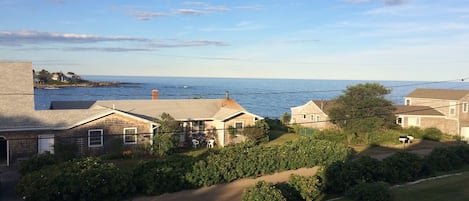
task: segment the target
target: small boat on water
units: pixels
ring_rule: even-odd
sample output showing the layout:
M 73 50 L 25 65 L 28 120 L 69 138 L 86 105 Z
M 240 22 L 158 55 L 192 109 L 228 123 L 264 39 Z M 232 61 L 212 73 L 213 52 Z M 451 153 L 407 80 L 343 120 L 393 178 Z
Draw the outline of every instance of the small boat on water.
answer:
M 59 89 L 61 88 L 53 87 L 46 87 L 42 89 L 52 90 Z

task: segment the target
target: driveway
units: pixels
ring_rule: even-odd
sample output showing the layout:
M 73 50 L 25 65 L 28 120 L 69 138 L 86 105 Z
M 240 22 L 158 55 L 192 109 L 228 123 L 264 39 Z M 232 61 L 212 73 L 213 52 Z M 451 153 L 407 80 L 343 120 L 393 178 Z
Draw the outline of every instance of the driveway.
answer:
M 3 201 L 19 201 L 23 200 L 21 199 L 16 195 L 15 191 L 15 187 L 20 177 L 20 175 L 17 170 L 16 167 L 10 167 L 12 166 L 8 167 L 0 167 L 0 177 L 1 185 L 0 200 Z

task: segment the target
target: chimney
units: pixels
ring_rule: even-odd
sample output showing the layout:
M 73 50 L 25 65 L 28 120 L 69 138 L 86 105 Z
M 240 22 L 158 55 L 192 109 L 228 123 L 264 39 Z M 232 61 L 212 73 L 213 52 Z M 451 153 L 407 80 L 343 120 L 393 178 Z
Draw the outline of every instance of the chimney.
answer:
M 225 93 L 225 99 L 228 99 L 226 100 L 230 99 L 229 97 L 229 93 L 228 89 Z
M 152 92 L 152 100 L 157 100 L 158 99 L 159 91 L 157 89 L 153 89 Z
M 324 110 L 324 101 L 321 101 L 321 110 L 325 111 Z

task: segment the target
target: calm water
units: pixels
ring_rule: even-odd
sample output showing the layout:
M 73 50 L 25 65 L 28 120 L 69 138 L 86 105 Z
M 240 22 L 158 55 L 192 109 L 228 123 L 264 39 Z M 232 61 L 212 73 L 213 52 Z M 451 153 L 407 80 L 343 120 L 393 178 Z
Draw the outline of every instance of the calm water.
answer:
M 225 91 L 229 91 L 230 97 L 236 100 L 249 111 L 264 117 L 277 118 L 281 116 L 284 112 L 290 112 L 290 108 L 301 105 L 312 99 L 321 100 L 333 99 L 342 93 L 347 86 L 370 81 L 342 80 L 301 80 L 279 79 L 247 79 L 225 78 L 186 78 L 164 77 L 140 77 L 94 76 L 83 76 L 84 79 L 98 81 L 112 81 L 125 82 L 130 83 L 115 87 L 89 88 L 67 88 L 50 90 L 46 89 L 35 89 L 35 97 L 36 109 L 48 109 L 51 101 L 76 100 L 107 100 L 130 99 L 151 99 L 151 89 L 159 89 L 159 99 L 215 98 L 223 98 L 225 95 Z M 379 82 L 393 91 L 386 97 L 397 104 L 403 104 L 403 97 L 416 88 L 435 88 L 458 89 L 469 89 L 469 84 L 467 81 L 463 82 L 427 82 L 405 81 L 371 81 L 373 82 Z

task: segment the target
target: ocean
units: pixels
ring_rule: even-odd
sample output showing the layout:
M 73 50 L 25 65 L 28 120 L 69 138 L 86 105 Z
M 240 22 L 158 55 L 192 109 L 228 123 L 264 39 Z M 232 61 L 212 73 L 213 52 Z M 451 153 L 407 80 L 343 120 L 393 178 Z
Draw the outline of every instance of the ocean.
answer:
M 403 104 L 405 95 L 417 88 L 469 89 L 469 83 L 465 81 L 449 81 L 433 82 L 411 81 L 377 81 L 355 80 L 311 80 L 289 79 L 256 79 L 234 78 L 198 78 L 176 77 L 142 77 L 120 76 L 81 76 L 85 79 L 95 81 L 113 81 L 127 83 L 114 87 L 77 88 L 43 89 L 35 89 L 35 106 L 37 110 L 48 109 L 51 101 L 98 100 L 146 99 L 151 99 L 151 90 L 158 89 L 160 99 L 174 99 L 213 98 L 218 99 L 226 97 L 224 92 L 228 91 L 230 98 L 234 99 L 250 112 L 265 117 L 278 118 L 285 112 L 290 112 L 290 108 L 304 104 L 310 100 L 329 100 L 341 95 L 347 86 L 369 82 L 377 82 L 390 89 L 391 93 L 386 98 L 397 104 Z

